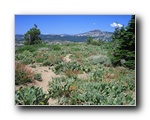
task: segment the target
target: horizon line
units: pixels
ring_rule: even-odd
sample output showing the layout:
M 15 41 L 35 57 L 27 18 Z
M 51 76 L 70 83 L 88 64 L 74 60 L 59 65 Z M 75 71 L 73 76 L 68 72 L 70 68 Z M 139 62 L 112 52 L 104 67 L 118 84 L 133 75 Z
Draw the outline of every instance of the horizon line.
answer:
M 69 35 L 73 35 L 87 33 L 85 32 L 80 32 L 78 33 L 73 34 L 61 33 L 41 33 L 40 36 L 41 34 L 46 35 L 63 35 L 64 34 Z M 92 30 L 86 32 L 88 32 L 95 31 L 93 30 L 98 30 L 102 32 L 105 32 L 114 33 L 110 31 L 105 31 L 98 29 L 94 29 Z M 14 35 L 24 35 L 26 33 L 22 34 L 24 33 L 17 33 Z

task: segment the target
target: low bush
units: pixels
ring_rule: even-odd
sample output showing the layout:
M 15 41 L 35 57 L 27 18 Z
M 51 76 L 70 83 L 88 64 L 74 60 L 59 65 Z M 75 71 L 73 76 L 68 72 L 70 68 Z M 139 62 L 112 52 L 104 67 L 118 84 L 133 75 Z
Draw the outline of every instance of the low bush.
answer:
M 40 43 L 42 44 L 30 45 L 25 45 L 21 47 L 16 48 L 15 51 L 16 54 L 24 52 L 26 50 L 31 52 L 35 52 L 36 51 L 40 48 L 45 48 L 49 46 L 44 43 Z
M 21 84 L 25 84 L 29 82 L 32 82 L 34 79 L 34 74 L 31 69 L 27 68 L 24 64 L 20 63 L 15 63 L 15 84 L 17 85 Z
M 15 50 L 15 53 L 18 53 L 16 54 L 21 53 L 27 50 L 27 51 L 34 52 L 38 49 L 37 48 L 35 45 L 27 45 L 20 47 Z
M 36 58 L 36 62 L 38 63 L 42 63 L 44 60 L 44 58 L 42 58 L 38 57 L 40 58 Z
M 32 68 L 36 68 L 36 65 L 31 65 Z
M 42 51 L 38 52 L 38 54 L 36 56 L 36 61 L 37 63 L 41 63 L 48 58 L 48 53 L 44 51 Z
M 33 63 L 35 60 L 33 53 L 29 52 L 31 51 L 26 50 L 25 51 L 19 54 L 16 54 L 15 58 L 16 60 L 20 60 L 22 63 L 27 64 Z
M 65 75 L 69 77 L 76 77 L 78 73 L 79 75 L 80 73 L 80 71 L 76 70 L 72 71 L 74 70 L 67 69 L 69 70 L 64 71 Z
M 124 90 L 124 88 L 119 84 L 115 82 L 109 83 L 105 84 L 107 83 L 91 82 L 89 82 L 85 84 L 81 84 L 82 90 L 83 88 L 83 93 L 78 96 L 76 101 L 81 101 L 80 104 L 93 105 L 130 105 L 134 104 L 134 100 L 132 96 L 128 94 L 126 94 L 126 90 Z
M 60 45 L 59 44 L 55 44 L 52 46 L 52 50 L 56 51 L 60 51 L 61 49 Z
M 87 58 L 87 60 L 91 61 L 94 65 L 98 64 L 102 64 L 106 66 L 111 66 L 111 60 L 109 59 L 110 58 L 104 55 L 94 55 Z
M 83 66 L 79 65 L 77 62 L 73 62 L 65 63 L 67 62 L 62 62 L 58 64 L 53 68 L 53 70 L 56 74 L 68 71 L 68 70 L 73 72 L 78 71 L 78 73 L 82 72 L 80 71 L 83 70 Z
M 50 62 L 52 61 L 46 60 L 44 61 L 43 62 L 43 66 L 49 66 L 54 65 Z
M 35 75 L 34 73 L 34 79 L 40 81 L 42 81 L 42 78 L 40 73 L 36 73 Z
M 98 82 L 102 81 L 102 77 L 103 71 L 99 70 L 101 69 L 97 70 L 99 69 L 94 69 L 94 70 L 90 72 L 90 80 L 93 81 L 100 81 Z
M 61 56 L 48 56 L 48 58 L 47 59 L 43 61 L 43 66 L 50 66 L 61 63 L 63 61 L 63 57 Z
M 22 88 L 22 86 L 20 89 L 15 91 L 15 104 L 18 105 L 48 105 L 49 95 L 44 93 L 43 93 L 42 89 L 38 87 L 33 86 L 31 87 Z
M 49 90 L 48 90 L 51 97 L 55 99 L 57 98 L 58 100 L 58 104 L 63 105 L 134 105 L 135 103 L 135 99 L 132 92 L 133 91 L 135 90 L 134 81 L 132 83 L 130 80 L 126 80 L 121 82 L 116 81 L 116 79 L 115 79 L 110 82 L 104 82 L 100 79 L 102 79 L 101 74 L 95 71 L 93 76 L 91 77 L 98 80 L 93 80 L 90 78 L 83 81 L 76 77 L 72 78 L 74 77 L 69 78 L 67 77 L 57 78 L 53 78 L 51 82 L 50 80 L 48 87 L 49 87 Z
M 50 81 L 48 85 L 49 89 L 49 91 L 48 89 L 50 97 L 54 98 L 69 97 L 70 97 L 72 89 L 72 86 L 74 86 L 76 81 L 75 80 L 77 79 L 71 78 L 67 78 L 63 77 L 61 78 L 53 78 L 52 81 Z

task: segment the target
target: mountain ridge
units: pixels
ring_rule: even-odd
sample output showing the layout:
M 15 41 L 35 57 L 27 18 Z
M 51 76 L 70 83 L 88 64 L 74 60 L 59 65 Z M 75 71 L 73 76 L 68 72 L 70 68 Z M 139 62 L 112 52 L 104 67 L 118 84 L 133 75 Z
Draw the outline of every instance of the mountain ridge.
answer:
M 88 32 L 77 34 L 75 35 L 78 36 L 90 36 L 96 39 L 97 40 L 98 39 L 102 39 L 104 41 L 110 41 L 110 39 L 112 35 L 112 33 L 111 32 L 103 31 L 102 31 L 98 29 L 94 29 L 96 30 L 92 30 Z
M 102 31 L 98 29 L 93 29 L 95 30 L 91 30 L 87 32 L 75 34 L 74 35 L 64 34 L 41 34 L 40 36 L 42 40 L 53 41 L 57 40 L 60 41 L 66 41 L 81 42 L 85 42 L 88 37 L 93 37 L 93 39 L 98 40 L 98 39 L 102 39 L 104 41 L 111 41 L 112 33 L 113 32 Z M 22 41 L 24 36 L 25 35 L 17 34 L 15 36 L 15 40 L 18 41 Z

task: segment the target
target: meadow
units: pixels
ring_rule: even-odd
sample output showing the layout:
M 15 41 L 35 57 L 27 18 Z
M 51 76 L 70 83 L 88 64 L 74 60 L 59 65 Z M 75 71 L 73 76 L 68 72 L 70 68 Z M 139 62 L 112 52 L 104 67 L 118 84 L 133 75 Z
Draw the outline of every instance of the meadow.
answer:
M 44 44 L 44 43 L 36 45 L 27 45 L 15 48 L 15 104 L 18 105 L 107 105 L 123 105 L 125 106 L 136 105 L 136 90 L 135 71 L 136 70 L 121 66 L 113 66 L 111 60 L 111 55 L 112 47 L 110 43 L 104 43 L 100 45 L 95 45 L 84 43 L 71 42 L 73 43 Z

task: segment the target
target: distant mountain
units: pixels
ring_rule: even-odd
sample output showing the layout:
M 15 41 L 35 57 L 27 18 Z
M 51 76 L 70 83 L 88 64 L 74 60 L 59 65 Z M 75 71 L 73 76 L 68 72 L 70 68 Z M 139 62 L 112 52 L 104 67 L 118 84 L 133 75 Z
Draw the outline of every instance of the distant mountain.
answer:
M 110 32 L 98 30 L 94 30 L 87 32 L 73 35 L 63 34 L 41 34 L 40 36 L 42 40 L 51 41 L 49 42 L 54 41 L 65 41 L 80 42 L 85 42 L 88 37 L 90 36 L 94 38 L 95 40 L 102 39 L 104 41 L 111 41 L 112 33 Z M 24 37 L 23 35 L 16 34 L 15 36 L 15 40 L 18 41 L 22 41 Z
M 95 29 L 97 30 L 93 30 L 88 32 L 77 34 L 74 36 L 90 36 L 96 39 L 97 40 L 98 39 L 102 39 L 104 41 L 110 41 L 112 36 L 112 32 L 103 31 L 99 30 Z
M 16 34 L 15 37 L 15 41 L 22 41 L 24 39 L 24 35 L 20 34 Z
M 44 40 L 52 42 L 53 41 L 66 41 L 79 42 L 85 42 L 87 38 L 87 36 L 78 36 L 70 35 L 62 34 L 60 35 L 40 35 L 41 39 Z

